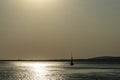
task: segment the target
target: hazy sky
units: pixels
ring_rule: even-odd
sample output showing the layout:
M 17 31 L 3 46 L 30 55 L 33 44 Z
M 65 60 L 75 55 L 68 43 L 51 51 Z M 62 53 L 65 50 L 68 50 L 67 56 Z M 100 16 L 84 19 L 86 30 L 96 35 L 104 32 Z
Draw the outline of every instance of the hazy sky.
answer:
M 41 59 L 68 58 L 70 57 L 70 53 L 72 50 L 74 57 L 75 58 L 85 58 L 99 56 L 120 56 L 120 0 L 0 0 L 0 59 L 19 59 L 17 58 L 26 59 Z

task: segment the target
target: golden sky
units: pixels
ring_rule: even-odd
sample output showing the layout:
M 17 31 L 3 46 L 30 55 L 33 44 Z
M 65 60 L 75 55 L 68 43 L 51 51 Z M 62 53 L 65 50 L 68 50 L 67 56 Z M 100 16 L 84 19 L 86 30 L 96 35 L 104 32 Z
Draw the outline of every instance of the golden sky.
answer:
M 0 0 L 0 59 L 19 59 L 17 58 L 26 59 L 48 59 L 69 58 L 70 54 L 71 50 L 72 51 L 75 58 L 85 58 L 99 56 L 120 56 L 120 0 Z

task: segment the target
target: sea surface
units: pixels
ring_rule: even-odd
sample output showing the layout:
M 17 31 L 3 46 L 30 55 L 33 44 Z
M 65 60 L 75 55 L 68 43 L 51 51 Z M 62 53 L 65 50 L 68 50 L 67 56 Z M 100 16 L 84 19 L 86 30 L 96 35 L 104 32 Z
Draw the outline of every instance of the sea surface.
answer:
M 0 80 L 120 80 L 120 64 L 111 64 L 103 63 L 99 64 L 95 63 L 89 63 L 75 62 L 75 64 L 74 66 L 70 66 L 69 62 L 65 62 L 45 61 L 31 62 L 33 61 L 1 61 L 0 64 Z

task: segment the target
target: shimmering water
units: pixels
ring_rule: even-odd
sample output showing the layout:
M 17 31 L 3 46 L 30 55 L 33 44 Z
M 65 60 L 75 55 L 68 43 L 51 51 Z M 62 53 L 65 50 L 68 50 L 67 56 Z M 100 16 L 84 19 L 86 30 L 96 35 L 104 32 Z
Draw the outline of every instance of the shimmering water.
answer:
M 0 80 L 120 80 L 120 64 L 96 64 L 84 63 L 76 62 L 74 66 L 70 66 L 69 63 L 69 62 L 38 62 L 23 62 L 18 61 L 14 62 L 9 61 L 7 62 L 0 62 Z

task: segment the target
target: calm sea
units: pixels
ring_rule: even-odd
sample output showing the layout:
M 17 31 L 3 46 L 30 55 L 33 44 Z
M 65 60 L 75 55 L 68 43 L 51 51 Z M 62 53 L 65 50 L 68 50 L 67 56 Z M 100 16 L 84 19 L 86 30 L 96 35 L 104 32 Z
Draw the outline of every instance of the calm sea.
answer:
M 13 61 L 10 61 L 6 62 L 0 62 L 0 80 L 120 80 L 120 64 L 106 64 L 88 63 L 75 62 L 75 65 L 70 67 L 69 62 L 54 62 L 50 61 L 42 62 L 27 62 L 17 61 L 11 62 Z

